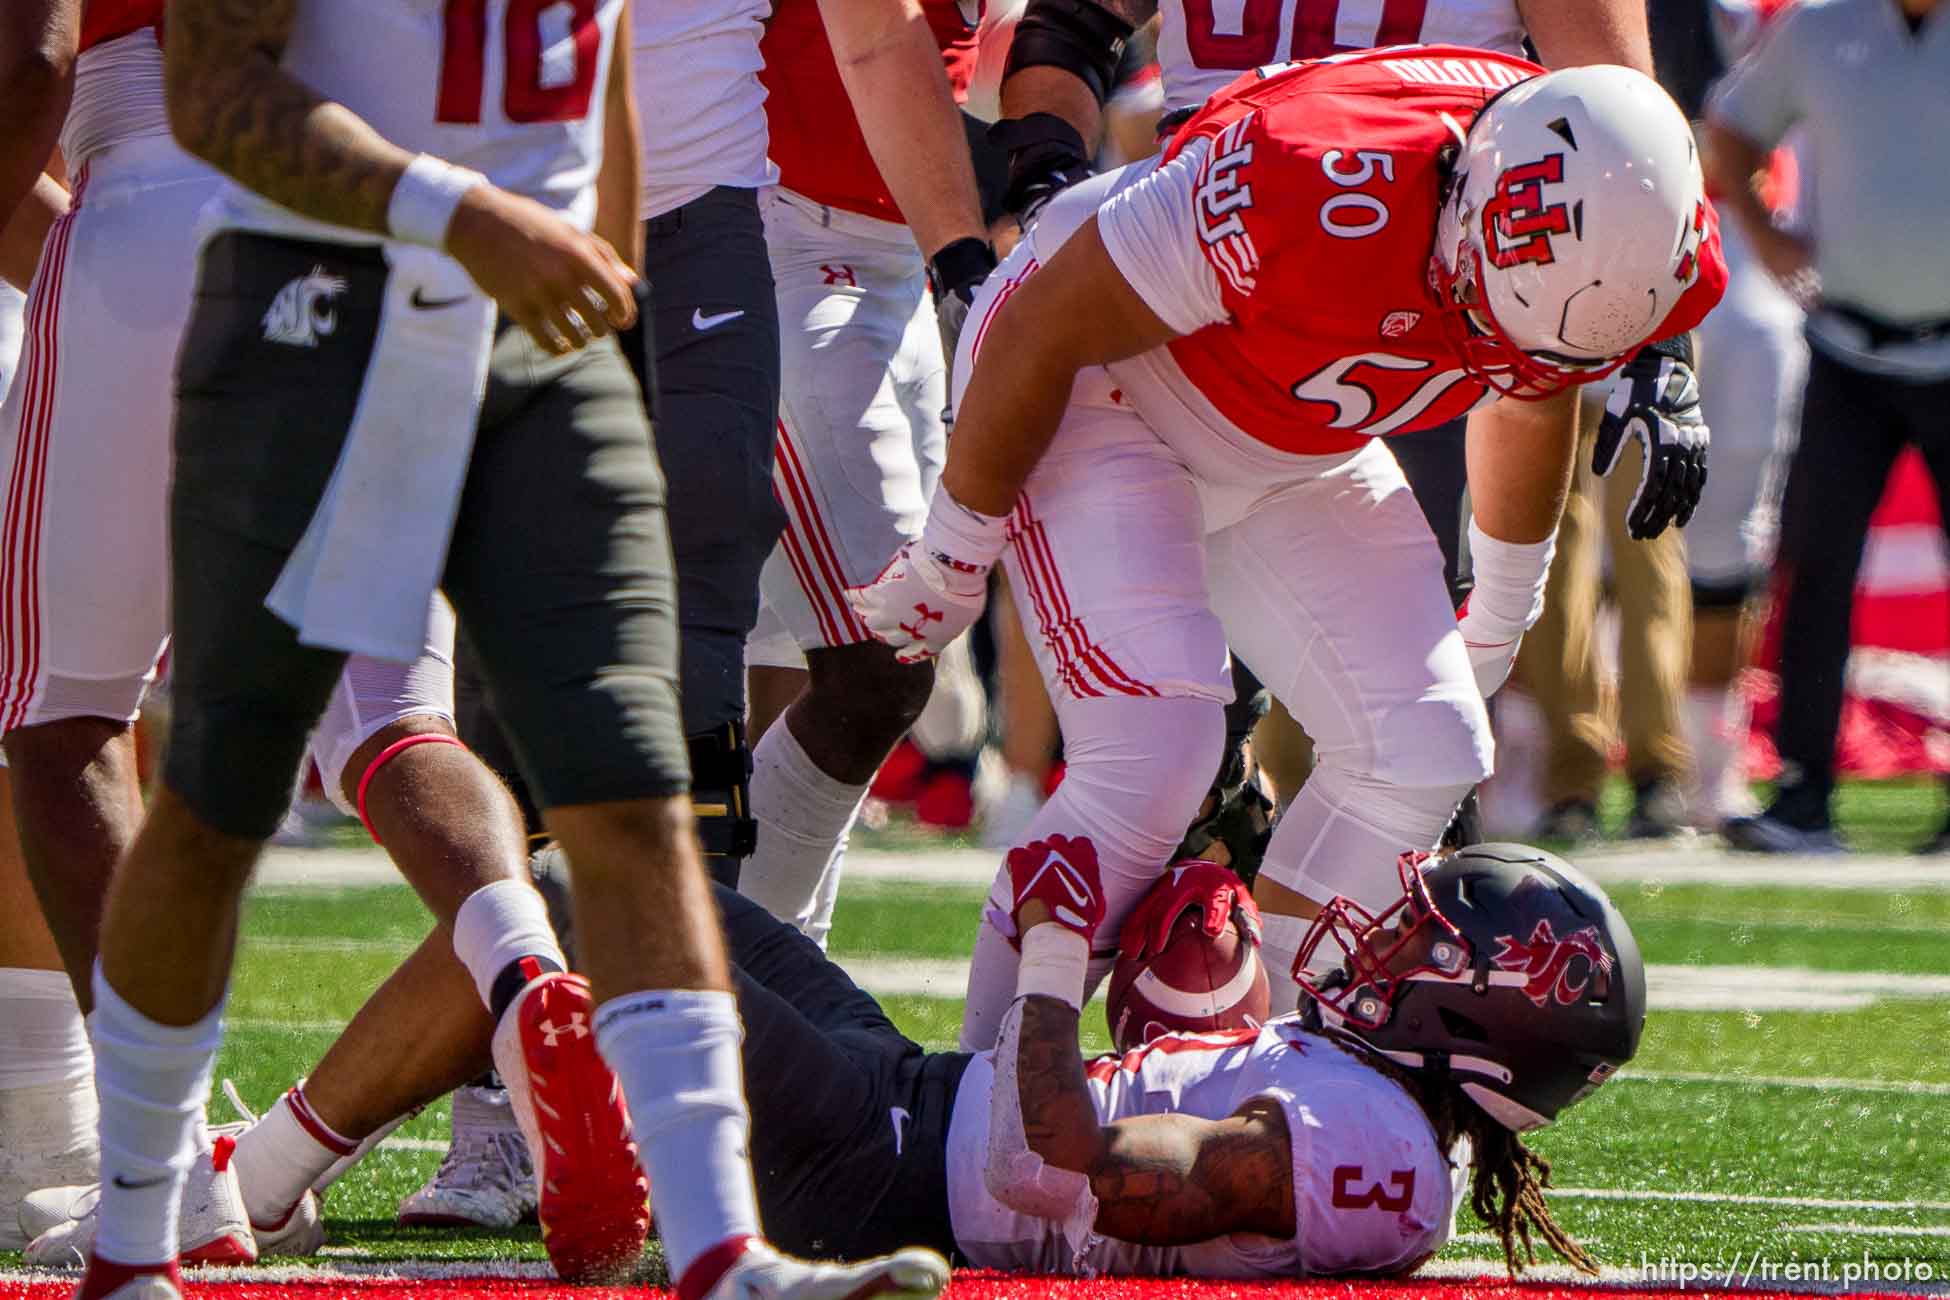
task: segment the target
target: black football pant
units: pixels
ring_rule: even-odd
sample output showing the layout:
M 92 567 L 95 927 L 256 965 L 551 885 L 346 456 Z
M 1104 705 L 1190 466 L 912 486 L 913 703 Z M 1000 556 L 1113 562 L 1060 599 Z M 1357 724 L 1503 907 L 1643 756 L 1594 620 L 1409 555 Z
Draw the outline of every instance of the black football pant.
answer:
M 1806 829 L 1826 826 L 1849 650 L 1853 595 L 1871 520 L 1898 454 L 1910 444 L 1919 448 L 1941 499 L 1950 500 L 1950 379 L 1917 383 L 1859 370 L 1826 354 L 1817 345 L 1812 351 L 1799 443 L 1791 460 L 1783 499 L 1777 581 L 1781 599 L 1780 714 L 1775 743 L 1786 768 L 1772 814 Z
M 961 1053 L 928 1053 L 897 1030 L 878 1005 L 806 936 L 720 884 L 713 891 L 722 916 L 744 1030 L 743 1063 L 752 1123 L 750 1148 L 762 1222 L 769 1240 L 786 1250 L 811 1257 L 861 1259 L 920 1244 L 950 1255 L 955 1248 L 948 1203 L 947 1141 L 955 1094 L 970 1057 Z

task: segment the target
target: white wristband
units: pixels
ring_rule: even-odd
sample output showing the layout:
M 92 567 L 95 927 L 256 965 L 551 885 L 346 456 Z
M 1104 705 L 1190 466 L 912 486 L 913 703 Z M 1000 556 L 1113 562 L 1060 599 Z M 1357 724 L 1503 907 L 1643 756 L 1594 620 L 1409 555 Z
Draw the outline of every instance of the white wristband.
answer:
M 937 486 L 922 536 L 923 546 L 939 560 L 945 556 L 961 565 L 974 566 L 984 573 L 995 563 L 1007 543 L 1007 518 L 981 514 L 960 504 L 942 487 Z
M 1487 535 L 1472 518 L 1468 528 L 1469 558 L 1474 581 L 1468 604 L 1468 616 L 1478 631 L 1499 642 L 1515 639 L 1532 627 L 1541 615 L 1556 541 L 1555 531 L 1542 542 L 1525 544 L 1508 542 Z
M 1055 998 L 1080 1011 L 1090 951 L 1089 942 L 1080 934 L 1061 925 L 1044 923 L 1032 927 L 1022 938 L 1017 984 L 1017 997 L 1037 995 Z
M 408 165 L 396 184 L 387 207 L 388 230 L 393 238 L 444 251 L 449 226 L 462 196 L 487 179 L 480 173 L 453 165 L 423 152 Z

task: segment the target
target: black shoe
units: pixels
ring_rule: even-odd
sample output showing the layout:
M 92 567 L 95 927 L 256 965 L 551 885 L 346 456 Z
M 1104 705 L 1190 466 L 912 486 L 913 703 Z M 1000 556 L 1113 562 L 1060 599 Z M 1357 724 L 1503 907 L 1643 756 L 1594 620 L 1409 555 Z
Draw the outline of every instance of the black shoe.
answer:
M 1757 816 L 1731 819 L 1722 827 L 1722 835 L 1733 849 L 1769 854 L 1826 855 L 1845 853 L 1846 849 L 1830 826 L 1802 827 L 1779 818 L 1770 810 Z
M 1551 805 L 1538 820 L 1531 832 L 1532 839 L 1578 845 L 1594 843 L 1600 838 L 1597 807 L 1594 800 L 1571 798 Z
M 1667 776 L 1636 784 L 1634 804 L 1623 833 L 1625 839 L 1663 839 L 1682 834 L 1687 830 L 1687 811 L 1684 799 L 1676 782 Z

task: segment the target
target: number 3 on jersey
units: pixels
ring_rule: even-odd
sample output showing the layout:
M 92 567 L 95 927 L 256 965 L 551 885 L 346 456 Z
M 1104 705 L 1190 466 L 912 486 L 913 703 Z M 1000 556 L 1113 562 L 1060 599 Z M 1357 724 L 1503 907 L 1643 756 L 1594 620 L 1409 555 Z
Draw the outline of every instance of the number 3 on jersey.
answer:
M 510 123 L 533 123 L 581 120 L 588 115 L 602 48 L 601 29 L 597 20 L 598 0 L 507 0 L 503 29 L 503 110 Z M 443 54 L 435 118 L 441 123 L 473 124 L 481 122 L 486 77 L 489 0 L 449 0 L 445 8 Z
M 1428 0 L 1381 0 L 1379 18 L 1369 40 L 1364 32 L 1353 32 L 1351 44 L 1338 41 L 1340 0 L 1183 0 L 1187 49 L 1199 68 L 1242 71 L 1272 63 L 1324 57 L 1338 51 L 1418 42 Z M 1282 30 L 1289 34 L 1284 54 L 1279 50 Z

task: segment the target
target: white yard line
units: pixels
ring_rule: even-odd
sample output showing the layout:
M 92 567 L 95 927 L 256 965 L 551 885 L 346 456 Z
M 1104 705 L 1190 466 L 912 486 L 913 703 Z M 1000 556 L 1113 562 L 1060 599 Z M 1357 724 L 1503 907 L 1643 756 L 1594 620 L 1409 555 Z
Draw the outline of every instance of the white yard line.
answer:
M 1854 1222 L 1816 1223 L 1803 1224 L 1788 1222 L 1778 1226 L 1780 1231 L 1801 1234 L 1851 1234 L 1880 1237 L 1950 1238 L 1950 1225 L 1879 1225 Z
M 1655 1011 L 1696 1011 L 1737 1010 L 1753 1012 L 1855 1009 L 1885 998 L 1950 998 L 1950 976 L 1865 972 L 1836 972 L 1765 966 L 1691 966 L 1654 964 L 1647 971 L 1649 1007 Z M 847 956 L 837 959 L 864 989 L 879 996 L 962 997 L 966 988 L 967 961 L 953 958 L 886 958 Z
M 1935 1213 L 1950 1213 L 1950 1201 L 1891 1201 L 1809 1197 L 1773 1196 L 1753 1194 L 1643 1189 L 1588 1188 L 1551 1188 L 1546 1195 L 1555 1198 L 1624 1201 L 1676 1201 L 1711 1204 L 1744 1205 L 1833 1210 L 1916 1211 Z
M 1705 884 L 1855 890 L 1950 890 L 1950 867 L 1938 860 L 1897 854 L 1854 854 L 1836 857 L 1783 857 L 1742 854 L 1705 844 L 1601 846 L 1575 854 L 1577 864 L 1601 883 Z M 308 849 L 273 846 L 265 854 L 255 879 L 260 887 L 338 888 L 400 882 L 397 871 L 379 848 Z M 995 852 L 972 848 L 930 848 L 897 852 L 856 847 L 848 852 L 847 879 L 933 884 L 986 886 L 993 880 L 1000 858 Z
M 1645 1071 L 1629 1068 L 1617 1076 L 1621 1080 L 1663 1083 L 1689 1083 L 1754 1087 L 1777 1087 L 1839 1092 L 1855 1091 L 1930 1096 L 1950 1096 L 1950 1083 L 1726 1073 L 1678 1071 Z

